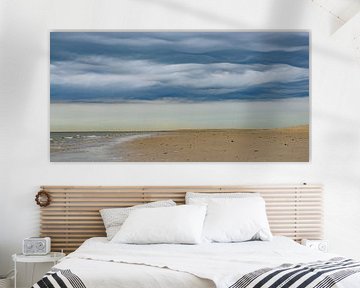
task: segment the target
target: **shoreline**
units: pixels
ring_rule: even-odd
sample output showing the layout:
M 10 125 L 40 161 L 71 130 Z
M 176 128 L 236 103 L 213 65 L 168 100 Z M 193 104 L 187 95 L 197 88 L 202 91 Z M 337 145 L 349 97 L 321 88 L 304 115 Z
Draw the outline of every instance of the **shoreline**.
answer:
M 112 153 L 114 146 L 122 144 L 126 142 L 153 136 L 156 133 L 118 133 L 110 132 L 112 133 L 102 132 L 65 132 L 59 137 L 60 132 L 53 132 L 50 136 L 55 136 L 54 138 L 50 138 L 50 161 L 53 162 L 123 162 L 122 156 L 118 153 Z
M 97 131 L 97 130 L 75 131 L 50 131 L 50 134 L 65 134 L 88 133 L 99 133 L 103 134 L 108 133 L 134 133 L 132 134 L 141 133 L 152 133 L 179 132 L 204 131 L 202 132 L 210 131 L 208 132 L 215 131 L 230 131 L 235 130 L 233 131 L 246 130 L 244 131 L 251 130 L 275 130 L 279 129 L 284 130 L 288 129 L 295 130 L 308 129 L 309 125 L 305 124 L 304 125 L 290 126 L 281 127 L 267 128 L 228 128 L 224 129 L 216 128 L 203 129 L 203 128 L 199 129 L 187 128 L 183 129 L 167 130 L 135 130 L 137 131 L 129 130 L 103 130 Z

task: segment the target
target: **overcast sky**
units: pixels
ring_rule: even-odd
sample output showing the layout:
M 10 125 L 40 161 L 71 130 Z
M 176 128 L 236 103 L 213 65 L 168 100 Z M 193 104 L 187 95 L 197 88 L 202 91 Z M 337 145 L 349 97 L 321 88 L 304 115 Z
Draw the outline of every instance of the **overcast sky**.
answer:
M 237 100 L 260 100 L 264 101 L 309 96 L 309 34 L 304 32 L 51 32 L 51 102 L 95 102 L 100 103 L 150 101 L 175 102 L 191 102 Z

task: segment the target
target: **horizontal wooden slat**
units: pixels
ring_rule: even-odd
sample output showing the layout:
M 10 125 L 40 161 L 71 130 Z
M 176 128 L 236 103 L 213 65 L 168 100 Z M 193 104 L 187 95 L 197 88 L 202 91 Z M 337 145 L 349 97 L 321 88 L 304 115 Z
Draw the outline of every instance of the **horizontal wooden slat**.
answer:
M 104 231 L 104 227 L 103 224 L 98 223 L 100 224 L 79 223 L 75 223 L 70 222 L 66 223 L 62 223 L 62 224 L 57 223 L 55 224 L 51 223 L 41 224 L 40 228 L 43 230 L 50 230 L 65 229 L 69 229 L 67 230 L 72 231 L 76 230 L 80 231 L 84 229 L 88 229 L 88 230 L 92 229 L 94 231 L 102 232 Z
M 224 186 L 103 186 L 43 186 L 42 188 L 51 195 L 51 206 L 41 208 L 41 235 L 52 237 L 52 247 L 55 252 L 62 249 L 66 252 L 71 252 L 87 239 L 91 237 L 105 236 L 105 229 L 99 211 L 104 208 L 127 207 L 154 201 L 172 199 L 178 204 L 184 204 L 186 192 L 193 192 L 214 193 L 253 192 L 260 193 L 266 202 L 269 222 L 274 235 L 284 235 L 298 241 L 304 238 L 318 239 L 322 238 L 322 187 L 318 185 L 270 185 Z
M 144 202 L 143 198 L 139 199 L 140 198 L 120 197 L 116 197 L 116 195 L 112 195 L 109 197 L 106 195 L 98 195 L 95 197 L 91 195 L 87 195 L 79 195 L 75 197 L 52 197 L 52 201 L 56 201 L 61 203 L 65 203 L 70 201 L 73 202 L 120 202 L 118 203 L 127 202 Z M 301 197 L 291 196 L 287 197 L 277 196 L 277 197 L 274 196 L 270 197 L 262 197 L 266 200 L 268 200 L 268 203 L 276 202 L 277 203 L 283 202 L 287 203 L 292 202 L 297 202 L 300 198 L 302 203 L 307 203 L 307 202 L 311 203 L 316 201 L 321 202 L 322 198 L 318 196 L 319 197 Z M 165 197 L 146 197 L 149 198 L 153 198 L 161 200 L 165 200 L 170 199 L 175 200 L 179 200 L 183 201 L 184 196 L 180 197 L 173 197 L 170 195 Z M 86 197 L 86 201 L 84 201 L 84 197 Z
M 95 229 L 91 228 L 89 229 L 85 229 L 77 230 L 76 228 L 74 229 L 69 229 L 58 227 L 54 227 L 54 229 L 45 228 L 41 228 L 41 234 L 44 236 L 50 236 L 54 234 L 55 233 L 64 233 L 65 236 L 67 232 L 70 236 L 71 233 L 101 233 L 104 235 L 106 234 L 104 230 L 105 229 Z
M 92 221 L 96 222 L 101 221 L 102 224 L 102 218 L 99 216 L 73 216 L 55 215 L 57 216 L 51 215 L 53 216 L 44 216 L 42 217 L 43 223 L 48 222 L 59 220 L 66 221 L 83 221 L 81 220 L 88 221 Z M 321 222 L 320 220 L 318 221 L 314 220 L 313 216 L 302 216 L 302 219 L 297 219 L 299 218 L 295 215 L 290 215 L 286 216 L 281 216 L 275 217 L 277 216 L 268 217 L 268 219 L 272 220 L 276 220 L 276 222 L 282 222 L 282 221 L 286 222 L 290 222 L 294 221 L 299 222 L 313 222 L 311 221 Z
M 52 241 L 54 241 L 58 239 L 65 239 L 74 238 L 83 239 L 87 239 L 91 237 L 100 237 L 105 234 L 103 233 L 99 233 L 94 235 L 93 233 L 85 234 L 87 233 L 77 233 L 79 234 L 74 233 L 64 236 L 64 234 L 60 233 L 58 234 L 54 234 L 52 237 Z
M 321 189 L 321 186 L 314 184 L 287 185 L 286 185 L 280 184 L 282 185 L 258 185 L 230 186 L 232 185 L 222 186 L 211 185 L 201 186 L 203 185 L 195 186 L 133 186 L 70 186 L 66 185 L 60 186 L 49 185 L 41 186 L 42 189 L 48 189 L 55 190 L 59 189 L 68 190 L 84 189 L 95 190 L 100 190 L 102 191 L 111 189 L 116 191 L 127 190 L 151 190 L 155 191 L 160 190 L 171 190 L 169 189 L 184 191 L 190 191 L 194 190 L 198 191 L 201 189 L 211 192 L 215 190 L 232 190 L 237 191 L 253 189 L 260 190 L 287 189 L 291 189 L 293 188 L 306 190 L 307 189 Z

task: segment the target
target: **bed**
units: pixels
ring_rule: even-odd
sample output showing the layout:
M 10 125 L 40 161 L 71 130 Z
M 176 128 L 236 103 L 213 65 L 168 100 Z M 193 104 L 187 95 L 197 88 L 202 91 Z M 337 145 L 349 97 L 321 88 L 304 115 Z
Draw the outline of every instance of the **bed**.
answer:
M 52 201 L 51 205 L 41 209 L 41 234 L 53 237 L 53 251 L 60 248 L 72 253 L 66 257 L 38 282 L 32 287 L 119 287 L 123 288 L 132 287 L 155 288 L 170 287 L 219 288 L 252 287 L 257 288 L 273 287 L 305 287 L 309 288 L 344 287 L 355 288 L 360 286 L 360 265 L 357 261 L 310 249 L 297 243 L 302 239 L 320 239 L 322 235 L 322 204 L 321 185 L 292 185 L 287 186 L 197 187 L 90 187 L 46 186 L 42 188 L 51 195 Z M 185 193 L 189 191 L 214 193 L 218 192 L 225 193 L 258 192 L 265 199 L 270 226 L 274 236 L 271 241 L 249 241 L 237 243 L 202 243 L 197 245 L 167 244 L 139 245 L 114 243 L 106 239 L 103 225 L 97 211 L 104 207 L 126 207 L 136 204 L 173 198 L 178 204 L 184 203 Z
M 170 287 L 177 288 L 191 287 L 195 288 L 230 287 L 253 287 L 235 283 L 252 272 L 275 267 L 288 263 L 294 264 L 303 263 L 307 264 L 325 260 L 336 259 L 337 256 L 312 250 L 295 242 L 287 237 L 277 236 L 270 242 L 255 241 L 229 244 L 217 243 L 194 245 L 174 245 L 168 244 L 150 245 L 142 245 L 138 246 L 122 244 L 112 244 L 103 237 L 88 239 L 80 248 L 54 267 L 60 271 L 70 270 L 72 274 L 69 278 L 76 276 L 80 279 L 73 284 L 68 284 L 64 287 L 95 287 L 148 288 L 153 287 L 166 288 Z M 353 288 L 360 287 L 360 277 L 359 273 L 354 273 L 334 286 L 319 285 L 315 286 L 293 286 L 296 287 L 346 287 Z M 42 286 L 40 282 L 33 287 L 50 287 Z M 346 259 L 338 258 L 338 262 Z M 270 286 L 258 286 L 262 287 L 272 287 Z

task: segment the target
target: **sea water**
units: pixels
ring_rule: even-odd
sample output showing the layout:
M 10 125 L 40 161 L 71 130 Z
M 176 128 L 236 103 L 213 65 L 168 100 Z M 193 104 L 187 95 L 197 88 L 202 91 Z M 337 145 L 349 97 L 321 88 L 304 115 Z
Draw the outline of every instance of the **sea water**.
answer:
M 50 158 L 51 162 L 103 162 L 122 161 L 122 154 L 121 147 L 119 144 L 136 139 L 150 136 L 157 133 L 152 132 L 50 132 Z

